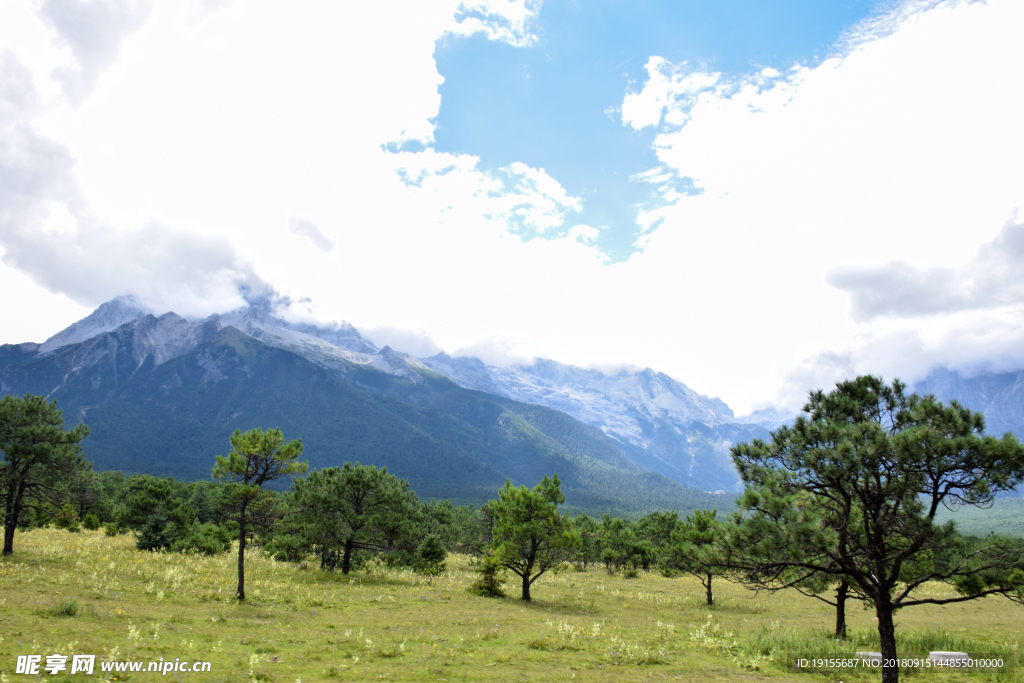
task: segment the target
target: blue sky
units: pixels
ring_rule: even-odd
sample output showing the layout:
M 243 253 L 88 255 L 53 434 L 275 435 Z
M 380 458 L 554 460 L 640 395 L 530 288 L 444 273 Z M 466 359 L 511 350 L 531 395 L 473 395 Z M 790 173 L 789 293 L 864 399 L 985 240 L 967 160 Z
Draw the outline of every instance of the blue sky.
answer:
M 815 64 L 830 53 L 843 32 L 870 14 L 876 3 L 865 0 L 810 1 L 802 0 L 641 1 L 635 2 L 548 0 L 530 27 L 537 40 L 526 48 L 495 41 L 480 33 L 466 37 L 449 34 L 438 41 L 434 58 L 444 82 L 440 87 L 441 102 L 434 135 L 437 151 L 479 156 L 482 169 L 495 172 L 517 161 L 547 171 L 572 195 L 583 200 L 583 212 L 570 212 L 563 229 L 545 232 L 545 237 L 558 237 L 578 222 L 603 229 L 597 243 L 613 261 L 625 259 L 637 248 L 636 206 L 655 207 L 660 201 L 650 184 L 629 178 L 659 165 L 652 149 L 655 129 L 637 131 L 624 125 L 617 110 L 625 92 L 639 90 L 647 76 L 644 66 L 651 55 L 728 75 L 740 75 L 770 67 L 784 72 L 795 64 Z M 674 184 L 684 193 L 700 192 L 690 178 L 680 178 Z M 527 226 L 517 226 L 523 236 L 534 235 Z

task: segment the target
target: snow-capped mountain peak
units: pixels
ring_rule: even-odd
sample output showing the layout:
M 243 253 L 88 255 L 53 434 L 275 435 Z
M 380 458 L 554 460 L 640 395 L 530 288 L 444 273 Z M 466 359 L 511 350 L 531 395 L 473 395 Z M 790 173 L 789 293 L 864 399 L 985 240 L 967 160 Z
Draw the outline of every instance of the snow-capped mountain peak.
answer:
M 39 348 L 39 353 L 47 353 L 67 345 L 81 342 L 106 332 L 112 331 L 124 324 L 141 318 L 151 313 L 132 295 L 123 295 L 104 303 L 89 315 L 47 339 Z

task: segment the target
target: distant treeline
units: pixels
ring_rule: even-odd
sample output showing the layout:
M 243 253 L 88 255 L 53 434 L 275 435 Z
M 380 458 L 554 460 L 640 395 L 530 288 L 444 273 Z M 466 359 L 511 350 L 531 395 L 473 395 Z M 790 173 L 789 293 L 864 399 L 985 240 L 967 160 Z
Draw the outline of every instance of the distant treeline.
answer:
M 142 474 L 126 476 L 120 471 L 91 472 L 83 471 L 76 486 L 67 487 L 65 504 L 34 506 L 19 522 L 22 531 L 51 525 L 73 531 L 104 528 L 108 536 L 133 533 L 138 549 L 215 554 L 228 551 L 237 533 L 237 500 L 231 484 L 214 481 L 188 482 Z M 349 471 L 378 480 L 374 486 L 349 486 L 349 493 L 363 494 L 370 488 L 380 499 L 376 510 L 361 512 L 366 521 L 352 537 L 350 569 L 360 566 L 374 556 L 394 564 L 417 565 L 419 548 L 426 537 L 435 537 L 446 551 L 482 556 L 492 541 L 492 506 L 453 505 L 449 500 L 420 501 L 407 483 L 382 469 L 357 464 L 348 466 Z M 308 538 L 312 521 L 302 517 L 318 512 L 307 508 L 316 494 L 327 504 L 326 488 L 334 484 L 333 494 L 343 501 L 346 492 L 336 473 L 347 468 L 326 468 L 296 479 L 290 491 L 265 490 L 249 540 L 282 560 L 313 561 L 326 569 L 341 569 L 347 538 L 341 532 L 335 545 L 326 537 Z M 572 559 L 580 568 L 599 563 L 613 571 L 655 569 L 681 519 L 676 511 L 654 512 L 634 521 L 604 515 L 600 520 L 582 513 L 570 519 L 582 542 Z
M 5 396 L 0 401 L 0 493 L 4 514 L 4 554 L 14 553 L 15 530 L 54 525 L 72 532 L 103 527 L 109 536 L 132 533 L 139 550 L 216 554 L 228 551 L 236 540 L 239 557 L 239 599 L 244 599 L 244 551 L 252 544 L 277 558 L 298 563 L 316 562 L 321 569 L 349 572 L 372 558 L 433 573 L 442 570 L 447 552 L 456 551 L 480 556 L 524 577 L 523 595 L 528 597 L 529 584 L 549 569 L 571 561 L 582 567 L 601 561 L 611 571 L 626 567 L 632 572 L 653 567 L 681 525 L 677 511 L 651 513 L 634 522 L 605 515 L 599 522 L 583 512 L 574 518 L 555 510 L 566 501 L 558 474 L 529 489 L 508 482 L 492 491 L 497 496 L 481 506 L 455 504 L 448 500 L 420 501 L 408 482 L 382 468 L 354 463 L 308 471 L 308 462 L 298 460 L 304 449 L 301 439 L 287 442 L 279 429 L 235 431 L 228 456 L 216 456 L 209 481 L 185 481 L 142 474 L 127 476 L 119 471 L 95 472 L 80 448 L 90 429 L 83 423 L 68 431 L 55 401 L 29 394 L 24 397 Z M 288 490 L 272 489 L 269 484 L 291 482 Z

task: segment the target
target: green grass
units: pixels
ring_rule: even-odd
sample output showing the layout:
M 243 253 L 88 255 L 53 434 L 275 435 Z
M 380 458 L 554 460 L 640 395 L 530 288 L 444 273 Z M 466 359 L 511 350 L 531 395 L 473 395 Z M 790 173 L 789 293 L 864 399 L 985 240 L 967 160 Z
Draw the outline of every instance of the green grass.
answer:
M 717 606 L 703 605 L 703 589 L 695 579 L 643 572 L 633 580 L 595 568 L 543 577 L 534 585 L 534 603 L 479 597 L 466 590 L 476 577 L 466 556 L 449 556 L 448 571 L 433 579 L 376 565 L 349 577 L 272 561 L 253 551 L 247 559 L 247 604 L 233 602 L 235 557 L 143 553 L 134 549 L 131 536 L 106 537 L 102 531 L 67 532 L 45 529 L 15 536 L 15 555 L 0 562 L 0 674 L 13 682 L 17 654 L 94 654 L 130 660 L 180 659 L 212 661 L 211 673 L 170 675 L 166 680 L 221 681 L 550 681 L 850 681 L 878 680 L 878 673 L 797 672 L 786 666 L 796 654 L 848 654 L 858 650 L 877 650 L 873 614 L 852 603 L 848 608 L 851 640 L 837 644 L 829 635 L 835 618 L 829 606 L 794 593 L 755 594 L 727 581 L 716 581 Z M 1007 653 L 1019 666 L 1002 674 L 926 673 L 927 681 L 1024 680 L 1021 646 L 1024 609 L 1003 599 L 990 598 L 969 603 L 912 608 L 897 615 L 901 655 L 939 649 Z M 942 585 L 929 585 L 931 595 L 952 594 Z M 154 680 L 155 673 L 138 673 L 131 680 Z M 40 680 L 86 680 L 77 674 Z

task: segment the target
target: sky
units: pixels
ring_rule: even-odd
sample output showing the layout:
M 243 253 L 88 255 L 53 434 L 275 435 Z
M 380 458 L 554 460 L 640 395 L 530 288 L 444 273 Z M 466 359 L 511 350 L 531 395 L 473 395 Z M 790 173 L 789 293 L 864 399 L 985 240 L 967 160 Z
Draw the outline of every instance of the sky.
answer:
M 1024 75 L 1024 4 L 1017 2 L 724 0 L 712 4 L 686 1 L 492 0 L 353 3 L 220 0 L 5 0 L 0 9 L 0 343 L 40 342 L 111 298 L 131 292 L 153 310 L 198 317 L 233 309 L 258 293 L 276 297 L 288 317 L 353 323 L 372 340 L 422 357 L 443 350 L 505 365 L 542 357 L 605 370 L 651 367 L 728 403 L 739 415 L 764 406 L 799 407 L 807 392 L 865 372 L 914 381 L 940 365 L 969 373 L 1024 369 Z

